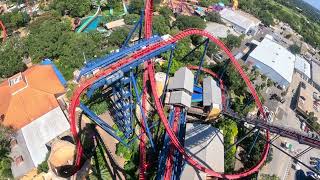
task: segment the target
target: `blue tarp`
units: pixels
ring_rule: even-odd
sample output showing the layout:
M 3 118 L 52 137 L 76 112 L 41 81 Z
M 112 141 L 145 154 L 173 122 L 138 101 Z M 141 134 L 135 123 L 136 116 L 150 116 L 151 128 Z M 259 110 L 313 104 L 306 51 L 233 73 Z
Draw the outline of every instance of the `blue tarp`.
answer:
M 54 71 L 62 85 L 65 87 L 66 87 L 67 83 L 67 82 L 60 71 L 58 69 L 53 62 L 49 59 L 44 59 L 41 63 L 41 65 L 51 65 L 53 67 Z

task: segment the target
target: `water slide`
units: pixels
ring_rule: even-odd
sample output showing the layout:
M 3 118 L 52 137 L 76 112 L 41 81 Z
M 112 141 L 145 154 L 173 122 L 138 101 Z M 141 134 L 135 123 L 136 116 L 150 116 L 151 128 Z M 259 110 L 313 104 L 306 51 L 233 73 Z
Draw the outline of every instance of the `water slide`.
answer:
M 97 18 L 100 13 L 101 9 L 100 6 L 99 6 L 95 14 L 92 16 L 85 22 L 75 31 L 78 33 L 84 31 L 84 30 L 91 22 Z

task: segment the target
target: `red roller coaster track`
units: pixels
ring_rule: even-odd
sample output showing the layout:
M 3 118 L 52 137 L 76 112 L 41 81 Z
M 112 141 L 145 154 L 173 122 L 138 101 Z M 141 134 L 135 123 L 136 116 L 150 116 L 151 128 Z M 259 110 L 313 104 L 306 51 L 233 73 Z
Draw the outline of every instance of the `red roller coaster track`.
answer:
M 7 33 L 6 28 L 1 20 L 0 21 L 0 26 L 2 30 L 3 42 L 5 42 L 7 35 Z
M 256 104 L 261 112 L 264 114 L 263 110 L 262 105 L 255 90 L 248 77 L 244 72 L 239 64 L 232 54 L 224 44 L 219 40 L 213 36 L 209 33 L 205 31 L 197 29 L 188 29 L 174 36 L 168 40 L 153 44 L 143 49 L 136 52 L 129 57 L 122 59 L 116 63 L 109 66 L 105 71 L 99 72 L 96 76 L 89 79 L 80 85 L 75 91 L 72 98 L 69 111 L 70 115 L 71 126 L 71 130 L 74 136 L 78 146 L 77 151 L 78 149 L 76 164 L 78 166 L 80 166 L 80 162 L 82 155 L 82 147 L 80 142 L 77 136 L 75 112 L 77 106 L 79 106 L 80 99 L 80 95 L 97 80 L 102 77 L 106 76 L 111 73 L 119 69 L 125 65 L 133 62 L 138 58 L 143 57 L 157 49 L 162 47 L 176 42 L 188 36 L 194 35 L 198 35 L 203 36 L 208 38 L 226 52 L 232 63 L 239 73 L 244 80 L 254 98 Z M 261 159 L 255 166 L 248 170 L 244 172 L 236 174 L 224 174 L 218 173 L 212 170 L 205 167 L 192 158 L 190 155 L 188 155 L 180 143 L 178 139 L 170 127 L 167 118 L 164 113 L 163 107 L 159 99 L 156 89 L 156 84 L 154 76 L 154 70 L 152 65 L 147 68 L 150 81 L 151 90 L 155 103 L 156 109 L 163 124 L 170 138 L 172 143 L 180 153 L 182 153 L 186 161 L 191 165 L 199 170 L 207 173 L 208 175 L 221 178 L 234 179 L 245 177 L 254 173 L 258 171 L 263 164 L 266 159 L 270 145 L 266 142 L 262 155 Z M 270 136 L 268 130 L 266 134 L 268 141 Z

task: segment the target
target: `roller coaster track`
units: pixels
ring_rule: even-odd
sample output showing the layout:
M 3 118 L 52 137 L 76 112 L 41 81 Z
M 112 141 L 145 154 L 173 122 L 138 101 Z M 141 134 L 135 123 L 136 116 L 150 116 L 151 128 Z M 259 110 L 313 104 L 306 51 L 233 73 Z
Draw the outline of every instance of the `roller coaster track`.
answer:
M 259 128 L 266 129 L 267 129 L 272 133 L 278 134 L 279 135 L 283 137 L 286 137 L 297 141 L 301 144 L 305 144 L 307 145 L 315 148 L 320 149 L 320 140 L 313 138 L 306 133 L 300 131 L 293 128 L 286 127 L 282 125 L 278 124 L 270 123 L 263 121 L 259 119 L 255 119 L 241 118 L 235 114 L 231 112 L 224 112 L 221 114 L 223 114 L 237 120 L 241 122 L 246 122 L 255 126 Z
M 145 11 L 145 26 L 144 24 L 145 39 L 150 39 L 152 35 L 152 26 L 153 6 L 153 0 L 148 0 L 147 2 L 146 0 Z M 139 174 L 139 179 L 143 180 L 144 178 L 145 180 L 145 174 L 147 165 L 146 160 L 146 134 L 144 133 L 140 139 L 139 149 L 140 151 L 140 158 L 139 165 L 140 169 Z M 147 85 L 148 75 L 148 71 L 144 71 L 143 76 L 143 86 L 142 103 L 142 107 L 145 114 L 146 114 L 146 109 L 148 92 Z M 146 127 L 146 123 L 145 125 L 143 120 L 141 123 L 142 127 L 140 131 L 140 134 L 144 132 Z M 152 66 L 151 63 L 145 62 L 144 65 L 145 68 Z
M 7 35 L 7 33 L 6 28 L 1 20 L 0 21 L 0 26 L 2 30 L 2 34 L 3 40 L 1 41 L 5 42 Z
M 188 29 L 180 33 L 165 41 L 163 41 L 150 45 L 145 48 L 133 53 L 130 57 L 124 58 L 110 65 L 104 70 L 98 73 L 93 77 L 87 80 L 81 84 L 75 91 L 70 104 L 70 109 L 69 109 L 71 125 L 71 130 L 74 136 L 77 143 L 77 152 L 76 165 L 80 166 L 81 162 L 82 152 L 82 146 L 77 136 L 77 132 L 75 122 L 75 109 L 79 106 L 80 102 L 80 95 L 95 82 L 101 78 L 105 77 L 118 70 L 135 62 L 138 58 L 145 57 L 149 55 L 159 49 L 168 45 L 173 44 L 182 39 L 188 36 L 194 35 L 198 35 L 206 37 L 219 46 L 223 50 L 224 50 L 229 57 L 231 61 L 240 74 L 243 79 L 251 92 L 260 111 L 265 116 L 261 103 L 253 86 L 250 82 L 249 78 L 244 72 L 239 64 L 232 54 L 227 48 L 221 41 L 214 37 L 209 33 L 205 31 L 197 29 Z M 176 148 L 184 157 L 187 162 L 191 165 L 197 169 L 206 173 L 211 176 L 230 179 L 235 179 L 248 176 L 258 171 L 263 164 L 266 159 L 270 145 L 266 142 L 262 155 L 261 159 L 255 166 L 250 169 L 240 173 L 236 174 L 222 174 L 205 167 L 189 155 L 186 152 L 176 136 L 170 127 L 167 118 L 164 113 L 163 107 L 157 94 L 154 70 L 152 65 L 146 67 L 147 68 L 152 95 L 154 100 L 156 109 L 163 124 L 167 132 L 172 143 Z M 270 137 L 268 129 L 266 135 L 268 141 Z M 142 167 L 144 168 L 147 166 L 146 164 Z

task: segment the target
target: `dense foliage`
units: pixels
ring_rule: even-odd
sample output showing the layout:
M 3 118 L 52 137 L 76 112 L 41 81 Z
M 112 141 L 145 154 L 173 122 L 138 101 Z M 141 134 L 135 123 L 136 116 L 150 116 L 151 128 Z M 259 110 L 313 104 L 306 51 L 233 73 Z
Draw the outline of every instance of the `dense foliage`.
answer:
M 217 127 L 222 131 L 223 131 L 224 142 L 224 146 L 225 150 L 229 149 L 230 146 L 234 143 L 236 138 L 238 134 L 238 128 L 236 122 L 231 119 L 225 118 L 218 122 Z M 235 163 L 236 146 L 232 146 L 230 150 L 226 153 L 225 158 L 225 172 L 228 173 L 233 172 Z
M 301 50 L 301 46 L 300 46 L 296 44 L 292 44 L 294 45 L 290 45 L 288 49 L 290 50 L 288 51 L 290 51 L 294 54 L 300 54 Z
M 209 21 L 218 23 L 223 24 L 223 22 L 222 22 L 220 14 L 216 12 L 213 11 L 208 13 L 207 12 L 206 19 Z
M 50 5 L 52 9 L 54 9 L 62 15 L 66 14 L 70 14 L 73 17 L 80 17 L 84 16 L 90 11 L 91 7 L 91 0 L 80 0 L 82 1 L 74 0 L 54 0 Z
M 29 28 L 30 32 L 29 36 L 25 39 L 25 50 L 27 54 L 31 57 L 33 62 L 36 63 L 40 62 L 44 58 L 50 58 L 56 60 L 55 63 L 61 71 L 67 80 L 71 79 L 73 76 L 73 71 L 78 68 L 82 67 L 85 60 L 84 58 L 89 61 L 91 58 L 100 56 L 106 52 L 103 48 L 105 44 L 101 35 L 97 33 L 82 34 L 76 34 L 71 31 L 70 21 L 51 14 L 46 15 L 38 18 L 30 24 Z
M 139 21 L 140 17 L 140 15 L 136 14 L 128 14 L 124 16 L 124 20 L 127 25 L 133 25 Z
M 144 1 L 138 0 L 131 0 L 129 5 L 129 9 L 130 13 L 141 14 L 141 12 L 144 8 Z
M 170 25 L 168 20 L 167 22 L 167 19 L 163 16 L 154 16 L 153 21 L 153 33 L 155 34 L 162 35 L 169 34 L 170 32 Z
M 258 0 L 248 0 L 240 2 L 240 7 L 241 9 L 258 17 L 261 21 L 267 25 L 273 25 L 273 19 L 277 19 L 283 22 L 287 23 L 297 32 L 303 36 L 304 41 L 305 41 L 313 46 L 320 47 L 320 24 L 310 20 L 306 17 L 298 13 L 292 9 L 290 9 L 278 3 L 274 0 L 266 0 L 262 1 Z M 284 0 L 276 0 L 282 2 Z
M 244 166 L 243 170 L 251 168 L 253 165 L 258 163 L 261 159 L 261 155 L 264 149 L 264 147 L 266 143 L 267 142 L 261 138 L 266 138 L 264 137 L 266 136 L 259 132 L 255 132 L 250 136 L 244 139 L 240 144 L 243 150 L 239 153 L 239 155 L 241 159 Z M 240 129 L 239 127 L 239 137 L 244 137 L 247 132 L 248 134 L 249 130 L 243 127 L 241 127 Z M 274 149 L 270 148 L 269 153 L 265 162 L 266 163 L 268 163 L 272 161 L 273 154 L 273 150 Z M 256 141 L 255 141 L 257 134 L 258 136 L 258 137 Z
M 0 164 L 0 177 L 4 178 L 5 179 L 12 179 L 11 164 L 10 150 L 10 141 L 13 135 L 13 133 L 12 129 L 5 127 L 0 124 Z
M 204 20 L 199 17 L 195 16 L 191 16 L 179 15 L 176 19 L 175 24 L 180 30 L 184 30 L 190 28 L 192 28 L 205 29 L 206 25 L 204 21 Z
M 14 30 L 18 29 L 18 28 L 26 26 L 26 24 L 30 21 L 30 17 L 29 16 L 26 12 L 14 11 L 12 12 L 6 13 L 2 15 L 0 15 L 0 19 L 4 24 L 6 27 L 8 31 L 8 33 L 10 33 Z
M 239 48 L 244 37 L 243 35 L 242 35 L 238 37 L 234 35 L 230 34 L 229 33 L 225 39 L 223 39 L 223 41 L 228 48 L 231 49 L 235 48 Z
M 111 46 L 116 46 L 120 47 L 123 44 L 129 33 L 129 29 L 125 27 L 121 27 L 117 29 L 113 31 L 113 32 L 108 38 L 108 44 Z
M 23 48 L 24 50 L 24 45 L 16 38 L 12 38 L 4 44 L 0 50 L 0 78 L 6 78 L 24 70 L 25 70 L 26 66 L 25 65 L 22 61 L 22 58 L 24 54 Z

